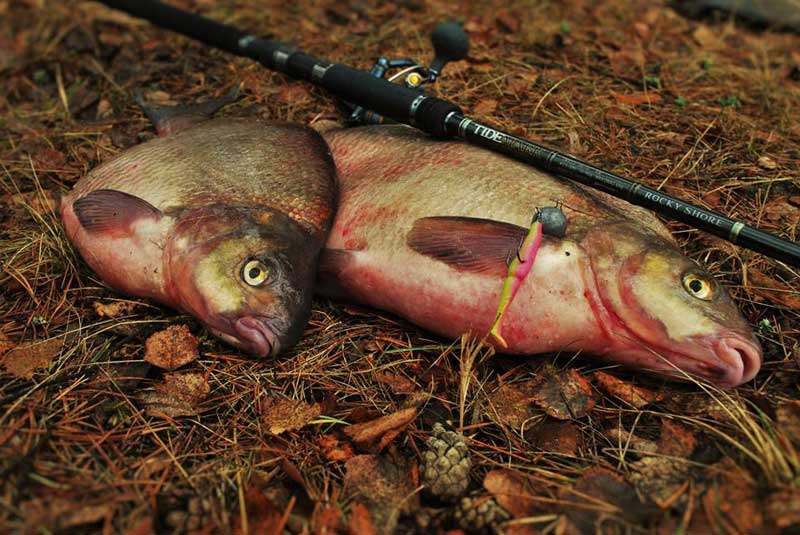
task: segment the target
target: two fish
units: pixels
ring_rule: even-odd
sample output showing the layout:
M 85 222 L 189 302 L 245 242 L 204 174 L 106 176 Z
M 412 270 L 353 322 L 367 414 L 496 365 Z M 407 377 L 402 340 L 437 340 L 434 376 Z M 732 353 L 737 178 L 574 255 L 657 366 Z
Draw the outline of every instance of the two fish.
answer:
M 670 376 L 691 373 L 725 387 L 751 380 L 761 365 L 761 348 L 726 292 L 705 269 L 681 254 L 665 227 L 648 211 L 544 173 L 499 155 L 458 142 L 434 141 L 404 126 L 379 126 L 330 131 L 321 136 L 309 128 L 244 119 L 219 119 L 189 126 L 173 120 L 175 132 L 134 147 L 89 173 L 61 203 L 66 233 L 89 264 L 110 285 L 129 294 L 150 298 L 197 316 L 217 337 L 258 356 L 272 355 L 296 342 L 305 326 L 313 291 L 391 311 L 438 334 L 452 338 L 468 331 L 482 336 L 491 330 L 510 260 L 527 234 L 534 209 L 561 201 L 570 223 L 566 238 L 544 237 L 535 262 L 501 321 L 508 353 L 529 354 L 563 350 L 588 352 L 610 361 Z

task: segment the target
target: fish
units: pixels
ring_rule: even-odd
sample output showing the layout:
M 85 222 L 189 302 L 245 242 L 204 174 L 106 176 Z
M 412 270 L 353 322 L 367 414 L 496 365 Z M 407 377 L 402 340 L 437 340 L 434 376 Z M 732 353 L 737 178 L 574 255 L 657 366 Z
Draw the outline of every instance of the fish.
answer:
M 128 149 L 89 172 L 61 199 L 60 212 L 67 237 L 88 264 L 107 285 L 125 294 L 150 299 L 198 318 L 215 337 L 258 357 L 274 356 L 294 345 L 301 335 L 310 315 L 317 260 L 331 227 L 336 199 L 335 167 L 326 143 L 317 132 L 307 126 L 237 117 L 208 119 L 205 113 L 153 108 L 147 112 L 155 120 L 160 136 Z
M 319 261 L 317 291 L 323 296 L 359 303 L 396 314 L 438 335 L 453 338 L 469 332 L 504 353 L 528 355 L 566 351 L 596 356 L 600 360 L 675 379 L 702 379 L 720 387 L 733 387 L 754 378 L 762 362 L 761 346 L 724 287 L 703 266 L 683 254 L 665 226 L 650 211 L 487 150 L 454 140 L 435 140 L 402 125 L 375 125 L 322 132 L 336 161 L 339 198 L 333 227 Z M 506 348 L 486 336 L 493 327 L 510 263 L 518 254 L 536 209 L 556 204 L 560 205 L 568 222 L 565 237 L 543 235 L 534 263 L 502 316 L 502 331 Z

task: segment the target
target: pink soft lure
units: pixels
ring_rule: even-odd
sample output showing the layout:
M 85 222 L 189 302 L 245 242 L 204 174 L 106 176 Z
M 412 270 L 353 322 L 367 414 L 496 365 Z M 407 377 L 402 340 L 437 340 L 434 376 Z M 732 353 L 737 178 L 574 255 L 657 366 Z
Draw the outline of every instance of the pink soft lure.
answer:
M 509 264 L 508 274 L 504 281 L 494 322 L 489 333 L 504 349 L 509 346 L 501 334 L 501 325 L 506 311 L 514 299 L 519 289 L 531 270 L 542 240 L 542 225 L 538 220 L 534 220 L 527 235 L 522 242 L 516 254 L 511 260 Z

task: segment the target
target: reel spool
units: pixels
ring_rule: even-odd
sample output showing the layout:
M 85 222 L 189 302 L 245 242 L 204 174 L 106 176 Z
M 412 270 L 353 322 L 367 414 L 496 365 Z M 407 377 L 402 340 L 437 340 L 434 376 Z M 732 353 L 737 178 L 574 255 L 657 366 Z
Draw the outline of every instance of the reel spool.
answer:
M 386 79 L 391 82 L 401 81 L 407 88 L 420 90 L 426 84 L 433 83 L 440 75 L 446 63 L 466 58 L 469 50 L 469 40 L 467 34 L 457 22 L 444 22 L 438 24 L 431 35 L 431 39 L 434 50 L 434 57 L 429 67 L 424 66 L 409 58 L 389 59 L 381 55 L 370 70 L 370 74 L 377 78 L 385 78 L 389 70 L 402 69 Z M 366 124 L 379 124 L 385 121 L 381 115 L 361 107 L 346 103 L 347 107 L 351 110 L 346 118 L 346 125 L 351 126 Z

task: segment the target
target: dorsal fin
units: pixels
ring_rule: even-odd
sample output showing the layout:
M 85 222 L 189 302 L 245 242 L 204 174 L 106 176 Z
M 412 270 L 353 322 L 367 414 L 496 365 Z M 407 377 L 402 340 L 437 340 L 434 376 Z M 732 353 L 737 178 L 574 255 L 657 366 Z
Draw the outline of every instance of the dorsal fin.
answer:
M 223 96 L 200 103 L 188 105 L 164 106 L 147 106 L 141 95 L 136 95 L 136 100 L 148 118 L 153 123 L 159 136 L 165 136 L 188 128 L 209 119 L 215 112 L 225 105 L 234 101 L 238 96 L 238 88 L 234 88 Z

